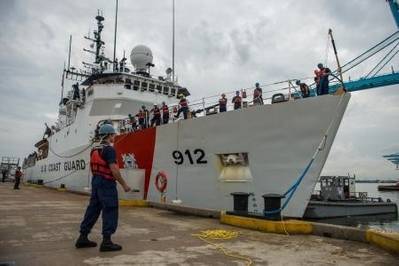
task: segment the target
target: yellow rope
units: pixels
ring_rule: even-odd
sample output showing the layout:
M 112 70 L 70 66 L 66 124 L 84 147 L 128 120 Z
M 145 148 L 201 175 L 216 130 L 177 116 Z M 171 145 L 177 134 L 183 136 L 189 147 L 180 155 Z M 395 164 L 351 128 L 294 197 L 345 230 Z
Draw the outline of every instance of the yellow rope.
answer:
M 208 230 L 202 231 L 198 234 L 192 234 L 192 235 L 213 246 L 218 250 L 220 251 L 226 256 L 243 260 L 247 262 L 246 265 L 248 266 L 253 265 L 253 260 L 249 257 L 237 254 L 232 251 L 225 248 L 222 244 L 218 243 L 214 243 L 209 240 L 229 240 L 238 237 L 239 233 L 236 231 L 232 231 L 216 229 L 214 230 Z

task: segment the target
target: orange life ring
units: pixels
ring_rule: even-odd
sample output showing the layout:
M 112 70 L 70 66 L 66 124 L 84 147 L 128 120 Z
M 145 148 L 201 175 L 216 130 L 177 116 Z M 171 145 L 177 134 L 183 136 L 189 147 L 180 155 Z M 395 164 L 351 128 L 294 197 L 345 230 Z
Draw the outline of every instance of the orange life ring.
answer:
M 160 171 L 156 176 L 155 183 L 155 185 L 158 191 L 162 193 L 166 190 L 167 186 L 167 176 L 164 171 Z

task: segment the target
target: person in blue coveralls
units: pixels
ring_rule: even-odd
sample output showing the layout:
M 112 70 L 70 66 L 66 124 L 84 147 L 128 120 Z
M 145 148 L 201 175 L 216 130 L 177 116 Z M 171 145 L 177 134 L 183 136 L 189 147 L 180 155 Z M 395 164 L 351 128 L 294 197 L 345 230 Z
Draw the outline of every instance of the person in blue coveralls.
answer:
M 76 242 L 75 247 L 78 248 L 97 247 L 97 243 L 88 239 L 88 235 L 102 211 L 102 230 L 103 240 L 100 247 L 100 251 L 117 251 L 122 249 L 121 245 L 116 244 L 111 241 L 111 235 L 116 232 L 118 220 L 118 197 L 116 185 L 116 181 L 120 183 L 126 193 L 132 190 L 122 177 L 119 170 L 116 159 L 116 152 L 112 145 L 116 134 L 115 130 L 111 124 L 105 124 L 100 127 L 99 132 L 101 139 L 100 145 L 93 148 L 91 152 L 90 165 L 93 176 L 92 179 L 92 187 L 90 200 L 83 219 L 80 226 L 80 235 Z

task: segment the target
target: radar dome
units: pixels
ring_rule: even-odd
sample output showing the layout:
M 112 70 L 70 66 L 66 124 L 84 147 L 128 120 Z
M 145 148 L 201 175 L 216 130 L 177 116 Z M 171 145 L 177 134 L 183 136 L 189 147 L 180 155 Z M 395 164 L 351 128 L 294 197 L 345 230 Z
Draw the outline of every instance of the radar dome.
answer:
M 144 45 L 138 45 L 132 49 L 130 57 L 132 65 L 135 67 L 136 72 L 146 72 L 147 68 L 148 68 L 148 64 L 152 64 L 153 58 L 152 52 L 150 48 Z

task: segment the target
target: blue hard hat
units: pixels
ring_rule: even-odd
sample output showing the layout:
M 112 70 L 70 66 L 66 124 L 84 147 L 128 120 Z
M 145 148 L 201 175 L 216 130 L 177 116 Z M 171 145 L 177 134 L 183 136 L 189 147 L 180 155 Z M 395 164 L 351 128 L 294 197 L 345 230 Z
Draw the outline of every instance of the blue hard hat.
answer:
M 102 135 L 116 134 L 116 132 L 113 126 L 109 124 L 103 124 L 100 128 L 99 130 L 99 134 Z

